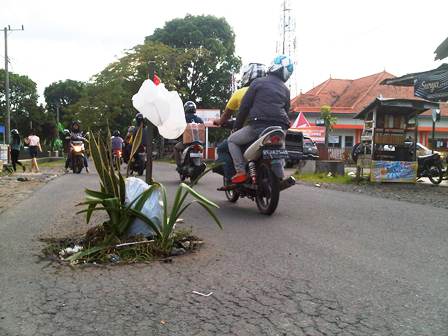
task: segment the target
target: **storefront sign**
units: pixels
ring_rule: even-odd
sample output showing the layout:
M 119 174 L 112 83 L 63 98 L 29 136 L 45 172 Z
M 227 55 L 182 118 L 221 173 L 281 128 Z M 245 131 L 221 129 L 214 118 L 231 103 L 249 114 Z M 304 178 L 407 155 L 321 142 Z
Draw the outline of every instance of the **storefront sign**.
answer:
M 414 90 L 415 96 L 423 98 L 432 101 L 448 100 L 448 70 L 440 73 L 434 74 L 429 74 L 423 75 L 417 78 L 414 84 Z
M 330 135 L 328 139 L 329 139 L 328 142 L 334 144 L 339 144 L 340 140 L 340 137 L 338 136 Z
M 397 161 L 372 161 L 371 170 L 371 182 L 416 182 L 417 162 Z

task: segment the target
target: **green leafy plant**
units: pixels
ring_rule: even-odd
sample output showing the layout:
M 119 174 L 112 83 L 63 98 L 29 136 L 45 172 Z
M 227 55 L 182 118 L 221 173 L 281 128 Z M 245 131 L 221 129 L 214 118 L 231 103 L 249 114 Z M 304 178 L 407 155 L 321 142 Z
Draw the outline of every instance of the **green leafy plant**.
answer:
M 165 187 L 161 184 L 155 182 L 145 191 L 129 204 L 125 203 L 125 181 L 119 170 L 114 169 L 109 146 L 99 137 L 91 136 L 89 144 L 92 157 L 100 179 L 100 191 L 85 189 L 86 200 L 78 205 L 88 207 L 77 213 L 86 213 L 86 222 L 90 222 L 93 212 L 98 211 L 105 211 L 108 215 L 108 219 L 103 224 L 105 235 L 101 243 L 83 250 L 71 256 L 67 260 L 74 261 L 107 249 L 112 245 L 119 243 L 125 235 L 133 221 L 137 218 L 149 226 L 154 233 L 155 244 L 163 254 L 169 254 L 173 245 L 175 223 L 188 207 L 195 203 L 203 207 L 222 230 L 222 225 L 213 210 L 217 205 L 200 194 L 191 187 L 183 183 L 180 184 L 176 191 L 174 200 L 170 211 Z M 162 212 L 161 224 L 156 223 L 146 216 L 142 211 L 145 202 L 152 196 L 154 192 L 160 193 Z M 131 153 L 131 157 L 136 153 L 141 141 L 142 129 L 140 128 L 137 132 Z M 193 197 L 191 201 L 187 202 L 187 195 Z M 203 173 L 200 177 L 207 173 L 210 169 Z

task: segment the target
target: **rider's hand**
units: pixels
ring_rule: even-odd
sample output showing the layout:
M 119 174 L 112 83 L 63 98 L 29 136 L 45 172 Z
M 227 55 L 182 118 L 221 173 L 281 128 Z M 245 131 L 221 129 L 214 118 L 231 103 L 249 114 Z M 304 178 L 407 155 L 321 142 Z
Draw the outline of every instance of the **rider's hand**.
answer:
M 217 126 L 221 126 L 221 120 L 219 119 L 217 119 L 213 121 L 213 125 Z

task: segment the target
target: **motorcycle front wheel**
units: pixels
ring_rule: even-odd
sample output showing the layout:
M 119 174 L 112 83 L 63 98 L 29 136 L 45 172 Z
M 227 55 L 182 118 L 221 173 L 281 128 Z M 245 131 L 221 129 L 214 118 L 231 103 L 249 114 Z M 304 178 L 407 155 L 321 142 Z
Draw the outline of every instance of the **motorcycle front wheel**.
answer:
M 234 203 L 238 201 L 239 197 L 239 193 L 235 190 L 226 190 L 225 193 L 227 199 L 232 203 Z M 225 176 L 223 179 L 223 185 L 225 186 L 228 182 L 227 183 Z
M 263 163 L 258 166 L 257 173 L 257 182 L 258 188 L 255 199 L 259 212 L 266 215 L 270 215 L 274 213 L 278 205 L 279 199 L 280 189 L 279 180 L 272 170 L 269 164 Z
M 441 183 L 443 179 L 443 173 L 442 168 L 438 165 L 434 165 L 428 168 L 429 176 L 428 176 L 430 180 L 432 183 L 437 185 Z
M 82 157 L 83 156 L 75 156 L 75 157 L 73 165 L 73 169 L 72 169 L 75 174 L 80 174 L 83 168 L 84 164 Z

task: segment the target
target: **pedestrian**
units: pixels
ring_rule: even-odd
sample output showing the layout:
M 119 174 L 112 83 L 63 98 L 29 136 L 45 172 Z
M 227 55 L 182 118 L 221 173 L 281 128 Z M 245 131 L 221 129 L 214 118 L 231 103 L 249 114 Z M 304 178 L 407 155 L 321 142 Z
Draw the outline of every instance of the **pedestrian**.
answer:
M 36 173 L 40 172 L 37 162 L 37 155 L 38 151 L 42 152 L 41 144 L 40 143 L 40 139 L 36 134 L 35 130 L 31 130 L 29 134 L 31 134 L 25 139 L 25 143 L 27 143 L 29 147 L 29 152 L 31 159 L 31 172 L 33 172 L 33 168 Z
M 20 136 L 20 135 L 17 129 L 12 129 L 11 132 L 10 147 L 11 159 L 14 172 L 16 172 L 16 165 L 20 165 L 22 168 L 24 173 L 26 169 L 25 165 L 21 163 L 18 159 L 19 159 L 20 151 L 23 146 Z

